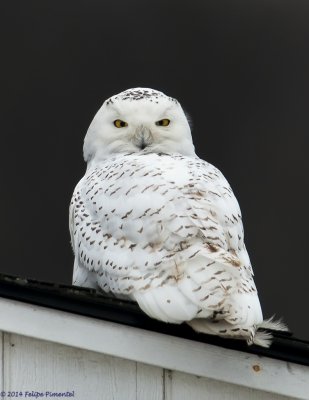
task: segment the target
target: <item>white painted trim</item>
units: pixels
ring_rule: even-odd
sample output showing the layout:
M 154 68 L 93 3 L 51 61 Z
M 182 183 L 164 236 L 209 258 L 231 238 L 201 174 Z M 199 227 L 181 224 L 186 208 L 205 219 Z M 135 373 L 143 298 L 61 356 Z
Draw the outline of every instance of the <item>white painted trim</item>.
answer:
M 5 331 L 110 355 L 169 369 L 214 379 L 260 390 L 306 400 L 309 400 L 309 367 L 236 351 L 198 342 L 143 330 L 115 323 L 108 322 L 11 300 L 0 298 L 0 330 Z

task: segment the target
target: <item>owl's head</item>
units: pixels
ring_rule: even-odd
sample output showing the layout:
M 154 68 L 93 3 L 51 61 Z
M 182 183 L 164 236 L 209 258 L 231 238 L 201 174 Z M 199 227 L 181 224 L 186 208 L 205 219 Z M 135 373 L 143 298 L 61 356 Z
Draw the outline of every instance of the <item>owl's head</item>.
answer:
M 189 124 L 184 112 L 178 101 L 156 90 L 144 88 L 136 88 L 124 91 L 106 100 L 95 116 L 87 132 L 84 143 L 84 157 L 86 162 L 103 160 L 121 153 L 141 152 L 146 153 L 178 153 L 189 156 L 195 154 Z

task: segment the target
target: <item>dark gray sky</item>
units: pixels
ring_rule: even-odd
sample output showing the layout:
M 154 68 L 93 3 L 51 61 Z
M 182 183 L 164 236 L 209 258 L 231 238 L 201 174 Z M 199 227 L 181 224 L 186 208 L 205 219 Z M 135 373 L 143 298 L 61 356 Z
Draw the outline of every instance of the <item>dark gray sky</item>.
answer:
M 307 314 L 309 273 L 307 256 L 308 220 L 308 165 L 309 45 L 309 2 L 296 0 L 216 1 L 199 0 L 194 2 L 175 0 L 115 0 L 111 2 L 98 0 L 67 0 L 63 2 L 51 0 L 11 0 L 0 4 L 1 71 L 0 78 L 2 103 L 1 108 L 1 272 L 58 282 L 70 283 L 73 263 L 68 230 L 68 205 L 75 185 L 84 173 L 85 167 L 82 157 L 82 142 L 88 125 L 105 98 L 127 88 L 138 86 L 153 87 L 177 98 L 193 119 L 193 135 L 198 155 L 219 167 L 230 182 L 240 203 L 244 219 L 246 243 L 254 266 L 256 282 L 265 316 L 276 314 L 283 317 L 297 336 L 309 339 L 309 324 L 303 316 Z

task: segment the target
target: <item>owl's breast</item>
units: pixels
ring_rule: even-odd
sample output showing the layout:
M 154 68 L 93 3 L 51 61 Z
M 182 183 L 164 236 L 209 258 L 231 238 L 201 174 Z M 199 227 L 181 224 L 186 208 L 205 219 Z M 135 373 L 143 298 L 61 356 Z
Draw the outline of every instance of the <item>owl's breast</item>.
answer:
M 175 211 L 174 199 L 177 194 L 180 183 L 186 180 L 186 174 L 185 168 L 180 175 L 176 173 L 176 163 L 158 156 L 150 155 L 146 156 L 123 156 L 110 163 L 103 163 L 92 171 L 85 177 L 86 183 L 83 188 L 88 210 L 92 213 L 92 217 L 100 221 L 102 228 L 113 235 L 117 239 L 124 237 L 133 242 L 160 242 L 166 240 L 167 232 L 165 228 L 166 222 Z

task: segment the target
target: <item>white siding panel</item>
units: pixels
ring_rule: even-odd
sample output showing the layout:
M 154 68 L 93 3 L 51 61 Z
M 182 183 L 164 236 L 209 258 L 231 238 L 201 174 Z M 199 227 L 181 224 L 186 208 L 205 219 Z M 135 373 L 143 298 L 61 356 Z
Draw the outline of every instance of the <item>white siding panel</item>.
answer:
M 166 370 L 141 363 L 137 363 L 123 359 L 88 351 L 14 334 L 4 333 L 4 356 L 2 360 L 4 364 L 4 391 L 65 392 L 74 392 L 74 399 L 79 400 L 89 399 L 94 400 L 224 400 L 291 400 L 295 398 L 278 395 L 202 377 L 175 371 Z M 288 383 L 282 382 L 283 386 Z
M 4 365 L 3 348 L 3 340 L 4 334 L 1 330 L 0 333 L 0 355 L 1 359 L 0 366 L 0 392 L 4 391 L 3 390 L 3 373 Z
M 141 363 L 137 363 L 137 395 L 136 400 L 163 400 L 163 394 L 164 386 L 163 388 L 164 378 L 164 370 L 160 368 L 147 365 Z
M 246 388 L 236 385 L 228 384 L 210 379 L 173 371 L 166 371 L 165 390 L 165 400 L 244 400 L 282 400 L 295 399 L 291 397 L 282 396 Z
M 4 378 L 5 384 L 4 391 L 34 391 L 43 392 L 50 391 L 59 392 L 74 391 L 74 400 L 82 400 L 86 399 L 97 400 L 136 400 L 136 363 L 130 361 L 52 343 L 33 339 L 24 336 L 6 334 L 4 350 L 5 362 Z
M 0 298 L 0 328 L 5 331 L 75 347 L 79 349 L 91 350 L 105 356 L 117 357 L 158 367 L 196 375 L 234 385 L 238 385 L 253 389 L 304 400 L 309 400 L 309 367 L 227 349 L 215 346 L 130 327 L 114 323 L 89 318 L 10 300 Z M 10 318 L 5 317 L 10 314 Z

